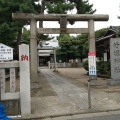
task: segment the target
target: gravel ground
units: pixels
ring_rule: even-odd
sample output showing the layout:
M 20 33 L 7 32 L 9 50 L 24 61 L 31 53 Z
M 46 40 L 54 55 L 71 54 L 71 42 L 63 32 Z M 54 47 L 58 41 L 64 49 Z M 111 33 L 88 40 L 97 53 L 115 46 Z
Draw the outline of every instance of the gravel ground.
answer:
M 58 72 L 56 73 L 65 77 L 69 78 L 68 80 L 72 83 L 74 84 L 74 81 L 77 81 L 78 84 L 76 85 L 83 85 L 87 84 L 87 82 L 89 78 L 88 74 L 87 76 L 87 71 L 82 67 L 78 68 L 57 68 Z M 113 91 L 117 92 L 116 91 L 120 92 L 120 86 L 108 86 L 107 83 L 107 79 L 109 78 L 97 77 L 98 81 L 99 79 L 101 84 L 100 86 L 92 86 L 92 88 L 98 89 L 109 92 L 115 92 Z M 10 85 L 9 80 L 10 79 L 6 80 L 6 92 L 8 92 L 10 88 L 9 85 Z M 17 78 L 16 83 L 16 91 L 19 91 L 20 87 L 19 89 L 19 78 Z
M 79 84 L 84 85 L 86 84 L 89 78 L 88 74 L 87 76 L 87 71 L 82 67 L 78 68 L 59 68 L 57 69 L 59 74 L 68 78 L 69 78 L 73 81 L 74 80 L 78 81 Z M 101 84 L 100 86 L 91 86 L 92 88 L 99 89 L 106 92 L 118 92 L 116 91 L 120 92 L 120 86 L 108 86 L 107 83 L 107 79 L 109 78 L 97 77 L 98 81 L 99 79 Z

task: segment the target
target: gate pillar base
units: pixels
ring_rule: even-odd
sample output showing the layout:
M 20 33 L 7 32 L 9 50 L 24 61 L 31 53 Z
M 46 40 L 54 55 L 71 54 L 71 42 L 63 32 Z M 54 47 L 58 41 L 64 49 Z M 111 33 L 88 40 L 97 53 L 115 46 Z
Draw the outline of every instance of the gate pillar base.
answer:
M 107 81 L 107 85 L 114 86 L 120 86 L 120 79 L 118 80 L 119 79 L 116 80 L 112 79 L 108 79 Z
M 96 80 L 98 79 L 94 80 L 91 80 L 90 83 L 91 86 L 97 86 L 101 85 L 100 80 Z

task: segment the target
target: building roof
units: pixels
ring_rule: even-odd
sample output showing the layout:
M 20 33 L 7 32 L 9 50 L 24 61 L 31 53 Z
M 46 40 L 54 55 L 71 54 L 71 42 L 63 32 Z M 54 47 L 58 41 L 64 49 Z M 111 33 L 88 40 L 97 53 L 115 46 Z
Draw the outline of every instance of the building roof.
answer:
M 109 38 L 115 37 L 119 27 L 120 27 L 120 26 L 110 26 L 109 28 L 104 35 L 105 36 L 101 36 L 101 37 L 96 39 L 96 43 L 97 42 L 103 41 Z
M 58 48 L 59 47 L 58 40 L 56 40 L 52 39 L 54 40 L 44 41 L 40 41 L 38 45 L 38 50 L 39 48 L 38 53 L 38 55 L 41 56 L 48 56 L 48 54 L 51 55 L 49 54 L 53 54 L 53 52 L 54 48 Z

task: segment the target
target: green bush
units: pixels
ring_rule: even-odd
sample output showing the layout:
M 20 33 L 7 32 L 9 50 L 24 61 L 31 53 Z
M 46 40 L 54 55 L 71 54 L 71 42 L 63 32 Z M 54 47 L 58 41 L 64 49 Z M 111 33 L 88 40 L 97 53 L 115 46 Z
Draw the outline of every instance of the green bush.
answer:
M 86 71 L 88 71 L 88 60 L 87 60 L 83 62 L 83 66 Z
M 97 64 L 97 70 L 98 70 L 100 74 L 106 74 L 107 73 L 105 65 L 105 62 L 103 61 L 99 61 L 95 64 Z
M 96 63 L 97 71 L 101 74 L 111 75 L 110 74 L 110 61 L 106 62 L 102 61 L 97 61 Z M 88 60 L 87 60 L 83 62 L 83 66 L 86 71 L 88 71 Z

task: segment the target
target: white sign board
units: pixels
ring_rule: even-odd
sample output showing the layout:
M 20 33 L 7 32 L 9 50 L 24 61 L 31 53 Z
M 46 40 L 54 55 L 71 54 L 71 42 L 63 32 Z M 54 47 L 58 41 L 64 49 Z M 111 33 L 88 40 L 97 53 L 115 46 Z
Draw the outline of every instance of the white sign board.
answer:
M 94 52 L 90 52 L 89 51 L 88 56 L 89 70 L 89 75 L 91 75 L 95 76 L 96 74 L 96 53 Z
M 107 61 L 107 53 L 104 53 L 104 61 Z
M 13 48 L 12 48 L 0 43 L 0 61 L 11 60 L 13 60 Z

